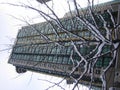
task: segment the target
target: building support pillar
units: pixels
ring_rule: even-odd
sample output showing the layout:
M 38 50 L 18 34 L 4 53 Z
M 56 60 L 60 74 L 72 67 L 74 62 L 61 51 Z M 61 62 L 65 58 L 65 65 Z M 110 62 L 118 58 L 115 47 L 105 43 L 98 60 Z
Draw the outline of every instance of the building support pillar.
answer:
M 113 85 L 109 87 L 109 89 L 107 90 L 120 90 L 120 44 L 117 50 L 117 53 L 115 67 L 115 76 L 111 77 L 111 78 L 115 79 L 113 81 Z M 118 6 L 118 11 L 117 24 L 120 24 L 120 3 Z M 120 41 L 120 29 L 118 26 L 117 31 L 117 39 L 119 43 Z M 109 73 L 112 74 L 112 72 Z

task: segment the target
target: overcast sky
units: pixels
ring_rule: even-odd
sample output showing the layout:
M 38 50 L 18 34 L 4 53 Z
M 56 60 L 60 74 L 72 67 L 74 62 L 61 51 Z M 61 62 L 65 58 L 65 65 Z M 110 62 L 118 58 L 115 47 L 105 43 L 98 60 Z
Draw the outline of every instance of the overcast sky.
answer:
M 47 79 L 51 81 L 58 81 L 58 82 L 62 79 L 60 78 L 56 78 L 51 76 L 45 75 L 39 74 L 41 73 L 36 73 L 28 72 L 24 74 L 20 74 L 20 75 L 15 72 L 15 67 L 7 63 L 9 57 L 10 51 L 1 51 L 0 54 L 0 90 L 43 90 L 49 86 L 50 84 L 44 81 L 38 80 L 39 79 Z M 15 7 L 8 5 L 0 5 L 0 50 L 3 50 L 11 47 L 8 47 L 12 44 L 13 44 L 14 41 L 18 31 L 18 29 L 20 29 L 22 25 L 25 25 L 25 23 L 19 21 L 9 16 L 9 15 L 13 15 L 20 18 L 24 16 L 24 17 L 31 16 L 35 17 L 35 12 L 30 13 L 32 12 L 31 11 L 21 8 Z M 0 0 L 0 4 L 2 2 L 8 2 L 13 3 L 27 1 L 27 0 Z M 64 3 L 61 4 L 61 7 L 59 5 L 59 1 L 56 6 L 59 6 L 58 10 L 55 11 L 58 13 L 58 14 L 63 12 L 60 8 L 64 8 L 63 9 L 66 10 L 65 8 L 66 8 Z M 66 83 L 65 81 L 61 84 L 69 90 L 69 85 L 64 84 Z M 59 88 L 53 88 L 50 90 L 62 90 Z M 36 4 L 37 6 L 36 2 L 33 1 L 35 0 L 29 0 Z M 86 90 L 86 88 L 83 88 L 81 85 L 82 89 L 80 90 Z M 104 0 L 100 0 L 99 2 L 100 2 Z M 108 1 L 110 0 L 106 0 L 104 1 Z M 84 1 L 85 0 L 80 0 L 83 1 Z M 60 0 L 62 1 L 64 0 Z M 83 3 L 85 2 L 81 2 Z M 96 1 L 98 2 L 97 0 Z

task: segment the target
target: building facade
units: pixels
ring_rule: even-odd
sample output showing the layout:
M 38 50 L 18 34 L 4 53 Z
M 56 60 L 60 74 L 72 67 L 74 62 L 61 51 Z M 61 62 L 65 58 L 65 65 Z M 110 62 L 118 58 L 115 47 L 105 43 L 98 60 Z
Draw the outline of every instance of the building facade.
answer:
M 63 30 L 52 21 L 50 22 L 52 23 L 46 22 L 44 22 L 28 26 L 22 27 L 19 31 L 16 40 L 15 44 L 8 62 L 16 67 L 16 72 L 21 73 L 26 72 L 26 70 L 31 70 L 36 71 L 42 73 L 63 77 L 67 77 L 68 82 L 69 84 L 71 80 L 69 77 L 70 74 L 73 69 L 77 64 L 77 62 L 81 59 L 77 53 L 76 53 L 71 44 L 71 41 L 74 42 L 79 52 L 83 55 L 89 55 L 88 60 L 90 57 L 91 59 L 94 54 L 88 54 L 96 47 L 96 43 L 94 35 L 90 32 L 82 22 L 75 17 L 70 17 L 68 12 L 63 19 L 60 20 L 62 25 L 64 26 L 65 30 L 63 28 Z M 93 85 L 101 87 L 102 83 L 100 77 L 101 72 L 105 67 L 109 65 L 110 60 L 112 59 L 112 55 L 111 52 L 110 52 L 97 59 L 99 59 L 96 64 L 94 72 L 95 72 Z M 120 2 L 118 1 L 113 1 L 108 3 L 104 5 L 100 5 L 98 11 L 96 12 L 101 12 L 101 14 L 108 24 L 108 27 L 111 28 L 113 27 L 111 22 L 110 16 L 106 10 L 110 9 L 112 5 L 114 9 L 112 13 L 116 18 L 117 12 L 117 6 Z M 75 78 L 78 78 L 85 68 L 84 67 L 84 63 L 85 62 L 81 63 L 80 68 L 76 69 L 72 76 Z M 96 22 L 98 19 L 98 25 L 100 29 L 100 33 L 105 36 L 106 35 L 105 30 L 103 26 L 102 20 L 96 17 Z M 81 79 L 80 83 L 87 84 L 92 80 L 90 80 L 90 76 L 91 75 L 87 74 Z M 102 53 L 112 50 L 112 47 L 109 45 L 104 45 Z M 84 37 L 84 39 L 90 41 L 89 44 L 82 44 L 81 46 L 81 37 Z M 89 15 L 86 15 L 87 20 L 93 23 L 89 17 Z M 68 32 L 65 31 L 67 30 Z

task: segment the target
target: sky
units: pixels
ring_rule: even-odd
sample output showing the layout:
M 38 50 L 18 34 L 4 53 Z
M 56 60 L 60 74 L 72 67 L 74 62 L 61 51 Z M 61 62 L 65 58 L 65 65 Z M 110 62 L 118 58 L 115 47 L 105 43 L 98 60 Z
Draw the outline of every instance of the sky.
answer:
M 29 22 L 33 23 L 34 22 L 39 22 L 43 19 L 39 19 L 41 18 L 36 12 L 26 9 L 23 8 L 10 6 L 11 5 L 0 4 L 0 90 L 43 90 L 50 86 L 51 84 L 47 82 L 39 80 L 40 79 L 46 79 L 51 81 L 55 81 L 59 82 L 61 79 L 61 78 L 45 75 L 39 73 L 31 72 L 28 71 L 27 73 L 23 74 L 17 74 L 15 71 L 15 67 L 7 63 L 8 61 L 11 49 L 9 50 L 5 50 L 11 48 L 11 44 L 12 46 L 14 42 L 18 31 L 22 26 L 26 25 L 25 23 L 15 19 L 16 18 L 11 17 L 11 15 L 16 17 L 18 18 L 22 18 L 22 19 L 26 18 Z M 56 13 L 62 16 L 64 15 L 63 12 L 63 8 L 67 13 L 66 4 L 64 3 L 61 4 L 56 1 L 56 5 L 52 8 L 55 9 Z M 18 2 L 22 2 L 26 3 L 27 0 L 0 0 L 0 3 L 5 2 L 15 3 Z M 62 84 L 62 86 L 66 88 L 66 90 L 69 90 L 70 88 L 70 87 L 68 84 L 67 86 L 65 80 Z M 33 0 L 29 0 L 30 1 L 35 5 L 36 5 L 37 7 L 41 5 L 39 5 Z M 50 90 L 61 90 L 61 88 L 55 87 Z M 30 18 L 34 18 L 36 20 L 34 21 L 29 21 Z M 84 87 L 82 86 L 79 87 L 83 88 L 80 90 L 88 90 Z M 81 2 L 83 6 L 85 2 L 82 0 L 84 2 Z M 103 0 L 98 1 L 96 0 L 98 2 L 102 2 Z M 44 8 L 44 6 L 42 6 L 40 7 Z M 108 1 L 110 0 L 106 0 L 104 1 Z M 56 6 L 57 8 L 57 9 L 55 8 Z M 46 10 L 47 9 L 43 10 L 46 11 Z M 64 0 L 60 0 L 62 1 Z

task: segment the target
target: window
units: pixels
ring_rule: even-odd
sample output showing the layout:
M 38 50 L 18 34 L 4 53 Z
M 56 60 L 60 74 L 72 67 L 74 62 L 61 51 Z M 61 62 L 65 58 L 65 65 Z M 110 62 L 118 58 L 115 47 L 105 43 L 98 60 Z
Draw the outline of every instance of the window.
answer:
M 68 64 L 72 65 L 73 63 L 71 59 L 69 57 Z
M 58 57 L 58 59 L 57 63 L 60 63 L 61 65 L 63 58 L 64 57 Z
M 65 55 L 67 50 L 66 47 L 65 48 L 61 48 L 61 54 L 64 54 Z
M 53 61 L 53 56 L 49 56 L 48 61 L 51 62 Z
M 45 60 L 43 61 L 48 62 L 48 60 L 49 56 L 45 55 Z
M 33 55 L 29 55 L 29 60 L 33 60 Z
M 39 47 L 37 46 L 35 50 L 35 53 L 39 53 Z
M 48 48 L 47 46 L 47 50 L 46 54 L 51 54 L 51 49 L 53 49 L 49 46 Z
M 12 59 L 16 59 L 16 55 L 14 54 L 12 54 L 11 57 Z
M 43 50 L 43 47 L 39 47 L 39 54 L 41 54 Z
M 71 51 L 71 47 L 67 47 L 67 53 L 65 54 L 70 55 Z
M 30 55 L 27 55 L 27 60 L 30 60 Z
M 57 63 L 58 58 L 57 58 L 56 54 L 54 57 L 53 55 L 53 63 Z
M 27 60 L 27 55 L 24 55 L 24 59 Z
M 37 61 L 42 61 L 42 60 L 40 55 L 37 55 Z
M 33 47 L 30 48 L 32 48 L 32 52 L 30 53 L 34 53 L 34 51 L 35 51 Z
M 81 47 L 80 50 L 81 54 L 85 55 L 86 53 L 87 55 L 87 47 L 85 46 Z
M 103 67 L 107 67 L 108 66 L 111 59 L 110 57 L 104 57 L 104 61 L 103 64 L 104 62 Z
M 42 54 L 40 59 L 42 60 L 40 61 L 44 61 L 45 58 Z
M 43 49 L 43 53 L 46 54 L 47 50 L 47 48 L 45 46 Z
M 101 70 L 97 69 L 96 69 L 95 73 L 97 74 L 101 74 Z
M 55 48 L 55 54 L 58 54 L 59 53 L 59 49 L 57 45 Z
M 110 46 L 104 46 L 103 51 L 103 53 L 110 51 Z
M 55 47 L 53 48 L 52 49 L 51 54 L 56 54 L 56 47 Z
M 67 58 L 69 57 L 63 57 L 63 62 L 61 63 L 66 64 L 68 64 L 69 59 Z
M 103 58 L 99 58 L 96 64 L 97 69 L 98 68 L 101 68 L 103 65 Z

